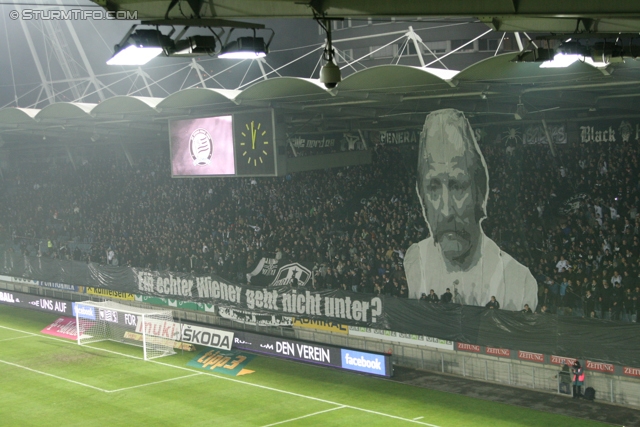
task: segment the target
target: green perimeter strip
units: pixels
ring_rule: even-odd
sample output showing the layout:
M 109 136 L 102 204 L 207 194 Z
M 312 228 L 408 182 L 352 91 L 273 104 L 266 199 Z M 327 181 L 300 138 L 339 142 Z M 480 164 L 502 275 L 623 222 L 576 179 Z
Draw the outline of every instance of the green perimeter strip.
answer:
M 189 366 L 221 373 L 226 375 L 237 376 L 255 356 L 249 353 L 232 350 L 230 351 L 218 349 L 207 349 L 200 352 L 191 360 L 186 364 Z

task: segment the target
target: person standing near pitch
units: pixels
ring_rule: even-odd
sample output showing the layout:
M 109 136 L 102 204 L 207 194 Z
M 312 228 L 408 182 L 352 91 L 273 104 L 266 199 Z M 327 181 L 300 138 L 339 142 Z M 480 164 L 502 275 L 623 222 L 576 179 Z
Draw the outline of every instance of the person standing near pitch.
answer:
M 573 365 L 572 369 L 573 377 L 573 397 L 574 399 L 583 397 L 581 389 L 584 384 L 585 375 L 584 370 L 581 365 L 579 361 L 576 360 Z
M 472 130 L 462 112 L 450 108 L 433 112 L 427 116 L 420 140 L 418 160 L 417 192 L 430 233 L 430 237 L 412 245 L 405 255 L 404 266 L 409 289 L 409 297 L 417 299 L 432 288 L 439 295 L 452 286 L 454 293 L 454 302 L 467 305 L 484 306 L 495 296 L 505 310 L 520 311 L 527 304 L 531 307 L 537 307 L 537 282 L 528 269 L 499 248 L 496 243 L 484 234 L 481 223 L 486 216 L 489 182 L 487 167 Z

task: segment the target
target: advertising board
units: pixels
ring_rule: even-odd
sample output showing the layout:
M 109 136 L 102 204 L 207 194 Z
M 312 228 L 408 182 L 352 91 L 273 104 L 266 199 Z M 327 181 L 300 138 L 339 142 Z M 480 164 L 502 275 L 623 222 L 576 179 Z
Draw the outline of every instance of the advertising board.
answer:
M 271 355 L 288 359 L 343 369 L 351 370 L 389 377 L 392 372 L 390 355 L 365 352 L 297 340 L 262 335 L 241 331 L 235 332 L 233 347 L 254 352 Z
M 34 310 L 49 312 L 66 315 L 67 316 L 74 316 L 71 302 L 53 298 L 8 291 L 0 291 L 0 304 L 10 305 L 23 308 L 36 309 Z

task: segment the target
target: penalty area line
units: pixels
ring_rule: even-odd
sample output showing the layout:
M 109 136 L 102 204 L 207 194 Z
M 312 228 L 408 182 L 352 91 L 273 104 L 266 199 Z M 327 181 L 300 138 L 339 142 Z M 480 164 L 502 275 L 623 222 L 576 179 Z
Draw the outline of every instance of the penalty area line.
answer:
M 58 380 L 65 381 L 77 385 L 93 389 L 102 392 L 108 393 L 109 391 L 104 389 L 69 379 L 52 374 L 40 371 L 17 364 L 10 362 L 5 361 L 0 359 L 0 363 L 3 363 L 7 365 L 23 369 L 31 372 L 50 377 L 54 378 Z
M 333 408 L 305 415 L 298 417 L 285 420 L 270 424 L 261 427 L 269 427 L 287 423 L 298 420 L 310 417 L 329 412 L 345 408 L 345 406 L 341 406 Z
M 63 339 L 48 335 L 40 333 L 41 334 L 21 330 L 8 327 L 0 325 L 0 328 L 13 331 L 22 333 L 27 334 L 32 337 L 42 338 L 64 343 L 73 345 L 77 345 L 82 348 L 83 347 L 93 349 L 99 351 L 110 353 L 129 358 L 139 360 L 144 360 L 143 357 L 136 356 L 105 349 L 86 344 L 78 345 L 76 340 Z
M 247 382 L 234 378 L 218 375 L 208 372 L 203 372 L 203 374 L 216 378 L 224 380 L 238 383 L 266 390 L 285 394 L 293 396 L 330 404 L 341 408 L 346 408 L 394 419 L 416 424 L 423 425 L 430 427 L 442 427 L 435 424 L 425 422 L 389 414 L 381 412 L 344 404 L 312 396 L 297 393 L 289 391 L 258 384 Z M 179 366 L 157 361 L 158 360 L 152 360 L 149 362 L 177 369 L 185 370 L 193 372 L 198 372 L 191 368 Z
M 207 372 L 196 371 L 195 369 L 170 364 L 154 360 L 150 360 L 149 362 L 177 369 L 184 370 L 205 375 L 224 380 L 234 382 L 267 390 L 307 399 L 327 403 L 339 407 L 343 406 L 347 408 L 386 417 L 411 423 L 433 427 L 442 427 L 437 425 L 380 412 L 343 404 L 327 400 L 312 396 L 306 395 L 262 385 L 243 381 L 234 378 L 217 375 Z M 77 345 L 77 342 L 66 340 L 42 334 L 38 334 L 26 331 L 16 329 L 0 325 L 1 328 L 66 343 L 72 345 Z M 96 350 L 108 352 L 135 359 L 144 360 L 141 358 L 91 346 L 85 346 Z M 109 392 L 96 387 L 85 385 L 85 386 L 106 392 Z M 72 382 L 74 381 L 61 378 L 63 380 Z M 56 377 L 50 374 L 42 373 L 42 374 Z M 85 384 L 78 383 L 80 386 Z M 31 370 L 29 367 L 25 369 Z
M 165 382 L 197 376 L 204 374 L 201 372 L 195 372 L 194 374 L 162 380 L 114 390 L 108 390 L 104 389 L 61 377 L 13 363 L 0 360 L 1 363 L 24 369 L 29 371 L 72 383 L 82 386 L 91 388 L 106 393 L 113 393 L 148 386 Z M 43 334 L 39 334 L 20 330 L 0 325 L 0 328 L 26 334 L 28 334 L 24 336 L 6 339 L 7 340 L 11 339 L 39 337 L 64 343 L 77 345 L 77 342 L 65 339 L 61 339 Z M 98 351 L 105 352 L 132 359 L 141 361 L 145 360 L 143 358 L 93 346 L 89 345 L 82 345 L 78 347 L 86 347 Z
M 163 380 L 147 383 L 134 386 L 127 387 L 114 390 L 108 390 L 105 392 L 110 393 L 114 393 L 143 387 L 173 381 L 188 378 L 201 375 L 204 373 L 198 373 L 197 373 L 192 374 Z
M 23 336 L 15 337 L 3 339 L 0 339 L 0 342 L 8 341 L 13 340 L 28 338 L 33 338 L 33 336 L 31 335 L 25 335 Z

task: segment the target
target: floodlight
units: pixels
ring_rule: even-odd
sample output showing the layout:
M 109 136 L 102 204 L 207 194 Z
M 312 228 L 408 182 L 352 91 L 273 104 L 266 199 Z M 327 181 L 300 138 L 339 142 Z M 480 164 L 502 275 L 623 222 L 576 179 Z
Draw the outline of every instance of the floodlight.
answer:
M 133 32 L 132 31 L 135 26 L 130 31 L 123 39 L 120 44 L 116 45 L 114 50 L 115 54 L 107 62 L 108 65 L 143 65 L 162 53 L 174 43 L 169 37 L 164 35 L 158 30 L 140 30 Z
M 554 49 L 538 48 L 534 48 L 536 49 L 521 51 L 511 62 L 541 62 L 548 61 L 552 59 L 556 53 Z
M 198 35 L 175 41 L 175 45 L 174 50 L 168 53 L 168 56 L 173 57 L 191 57 L 207 55 L 214 56 L 216 52 L 217 43 L 216 42 L 216 38 L 212 36 L 201 36 Z
M 559 53 L 554 56 L 553 60 L 543 62 L 540 66 L 540 68 L 564 68 L 568 67 L 575 62 L 579 60 L 583 60 L 584 56 L 577 54 L 567 54 Z
M 163 49 L 159 47 L 140 47 L 133 45 L 131 45 L 117 52 L 112 58 L 107 61 L 107 65 L 144 65 L 152 59 L 161 54 Z
M 268 51 L 268 48 L 263 38 L 253 36 L 255 37 L 240 37 L 234 41 L 228 43 L 223 47 L 221 53 L 217 56 L 220 58 L 243 59 L 253 59 L 265 57 Z

